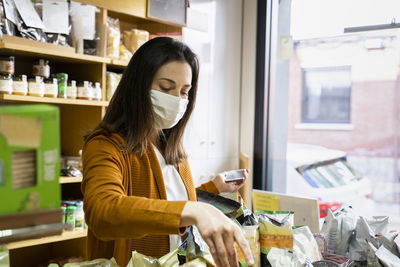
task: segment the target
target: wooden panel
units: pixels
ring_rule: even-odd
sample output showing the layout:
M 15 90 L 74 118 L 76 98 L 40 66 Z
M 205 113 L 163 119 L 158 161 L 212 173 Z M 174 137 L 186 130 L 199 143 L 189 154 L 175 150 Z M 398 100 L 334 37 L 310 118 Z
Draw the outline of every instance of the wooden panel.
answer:
M 45 244 L 62 241 L 79 238 L 86 237 L 87 235 L 87 231 L 85 230 L 76 230 L 74 231 L 65 231 L 60 235 L 58 235 L 46 237 L 21 241 L 10 243 L 6 245 L 9 250 L 11 250 L 28 247 L 40 245 Z
M 247 179 L 244 185 L 239 191 L 247 207 L 249 207 L 249 180 Z M 239 159 L 239 168 L 241 169 L 245 169 L 249 170 L 249 157 L 247 154 L 241 153 L 240 152 Z
M 68 99 L 56 98 L 44 97 L 26 96 L 14 95 L 4 94 L 0 94 L 0 100 L 5 103 L 0 103 L 4 105 L 7 101 L 10 104 L 19 103 L 17 104 L 30 103 L 44 103 L 53 104 L 68 105 L 91 106 L 103 107 L 108 105 L 107 101 L 81 100 L 82 99 Z
M 67 47 L 63 46 L 40 42 L 32 40 L 25 39 L 20 37 L 4 35 L 3 39 L 0 43 L 0 54 L 3 55 L 24 56 L 28 56 L 37 58 L 41 57 L 42 58 L 51 59 L 60 61 L 61 60 L 68 62 L 91 62 L 110 63 L 109 59 L 102 57 L 80 54 L 75 53 L 73 48 L 71 52 L 71 47 Z
M 34 246 L 27 248 L 13 249 L 9 251 L 10 259 L 10 266 L 17 267 L 29 267 L 38 266 L 47 261 L 51 257 L 51 253 L 50 244 L 39 246 Z
M 83 143 L 83 137 L 87 132 L 95 127 L 102 119 L 101 115 L 102 115 L 101 107 L 75 106 L 64 105 L 60 106 L 61 134 L 61 151 L 62 155 L 71 156 L 79 156 L 79 150 L 82 149 Z
M 78 183 L 82 182 L 82 177 L 67 177 L 61 176 L 59 179 L 59 183 L 61 184 L 74 183 Z
M 99 7 L 105 8 L 109 10 L 143 18 L 147 17 L 146 16 L 146 10 L 147 0 L 115 0 L 111 1 L 97 0 L 77 0 L 80 2 L 93 5 Z

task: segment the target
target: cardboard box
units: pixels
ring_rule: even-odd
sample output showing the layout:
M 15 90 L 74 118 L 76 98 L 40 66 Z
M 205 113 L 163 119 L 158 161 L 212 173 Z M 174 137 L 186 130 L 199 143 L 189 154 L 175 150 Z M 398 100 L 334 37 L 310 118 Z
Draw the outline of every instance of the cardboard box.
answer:
M 59 182 L 60 168 L 60 141 L 59 118 L 59 111 L 57 107 L 48 105 L 21 105 L 17 106 L 0 106 L 0 113 L 0 215 L 20 213 L 41 210 L 51 209 L 60 207 L 61 191 Z

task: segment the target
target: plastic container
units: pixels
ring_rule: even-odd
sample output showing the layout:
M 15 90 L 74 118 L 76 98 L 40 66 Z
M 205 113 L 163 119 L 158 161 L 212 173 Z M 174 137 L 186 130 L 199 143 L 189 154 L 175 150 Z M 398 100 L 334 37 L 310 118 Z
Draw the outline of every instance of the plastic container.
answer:
M 36 60 L 33 66 L 33 75 L 36 76 L 40 76 L 46 78 L 48 78 L 50 75 L 50 69 L 49 62 L 48 60 L 40 59 L 38 60 Z
M 68 83 L 67 90 L 67 98 L 70 99 L 76 99 L 77 97 L 77 89 L 76 82 L 75 80 L 71 80 L 71 81 L 72 82 Z
M 77 201 L 76 203 L 75 220 L 75 228 L 81 230 L 83 230 L 85 224 L 84 219 L 83 202 L 81 201 Z
M 43 97 L 44 95 L 44 86 L 43 77 L 39 76 L 34 77 L 36 78 L 30 78 L 28 81 L 28 95 L 33 96 Z
M 95 86 L 93 89 L 93 93 L 92 98 L 94 100 L 98 100 L 99 102 L 102 98 L 102 90 L 99 82 L 97 82 L 96 81 Z
M 45 87 L 44 96 L 47 97 L 51 97 L 56 98 L 58 95 L 58 80 L 55 78 L 48 78 L 50 79 L 45 79 L 44 83 Z
M 57 74 L 58 82 L 58 97 L 61 98 L 67 98 L 67 90 L 68 74 L 66 73 L 59 73 Z
M 77 92 L 77 95 L 78 99 L 91 100 L 92 98 L 92 91 L 91 82 L 87 81 L 85 81 L 78 84 Z
M 17 75 L 19 76 L 14 76 L 13 81 L 12 88 L 13 86 L 13 94 L 18 95 L 26 95 L 28 92 L 28 85 L 27 76 L 25 75 Z
M 71 229 L 72 231 L 75 227 L 75 215 L 76 207 L 73 205 L 68 205 L 66 209 L 66 225 L 71 227 L 68 228 L 68 229 L 73 228 Z
M 62 204 L 61 207 L 63 214 L 62 219 L 62 223 L 65 224 L 66 224 L 66 212 L 67 206 L 66 204 Z
M 14 57 L 12 56 L 0 56 L 0 73 L 5 74 L 14 74 Z
M 11 74 L 0 74 L 0 93 L 3 94 L 11 94 L 13 90 L 12 85 L 13 81 L 12 76 Z

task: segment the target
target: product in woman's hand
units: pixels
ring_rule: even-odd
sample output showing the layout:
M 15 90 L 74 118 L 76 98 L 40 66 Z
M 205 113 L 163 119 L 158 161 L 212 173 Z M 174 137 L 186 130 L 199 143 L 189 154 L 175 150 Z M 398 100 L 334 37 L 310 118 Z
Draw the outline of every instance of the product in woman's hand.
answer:
M 233 170 L 225 172 L 225 181 L 226 183 L 237 182 L 243 181 L 245 178 L 244 172 L 247 170 L 243 169 L 240 169 L 238 170 Z

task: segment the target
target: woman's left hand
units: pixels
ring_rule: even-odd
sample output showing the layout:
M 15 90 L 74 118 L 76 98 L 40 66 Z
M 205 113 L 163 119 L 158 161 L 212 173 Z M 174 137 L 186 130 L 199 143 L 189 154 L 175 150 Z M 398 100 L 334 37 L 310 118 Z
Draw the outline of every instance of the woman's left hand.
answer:
M 248 176 L 248 172 L 247 170 L 243 170 L 243 173 L 244 179 L 238 182 L 236 182 L 226 183 L 225 180 L 226 172 L 220 173 L 212 180 L 220 193 L 231 193 L 236 192 L 244 185 L 246 181 Z

